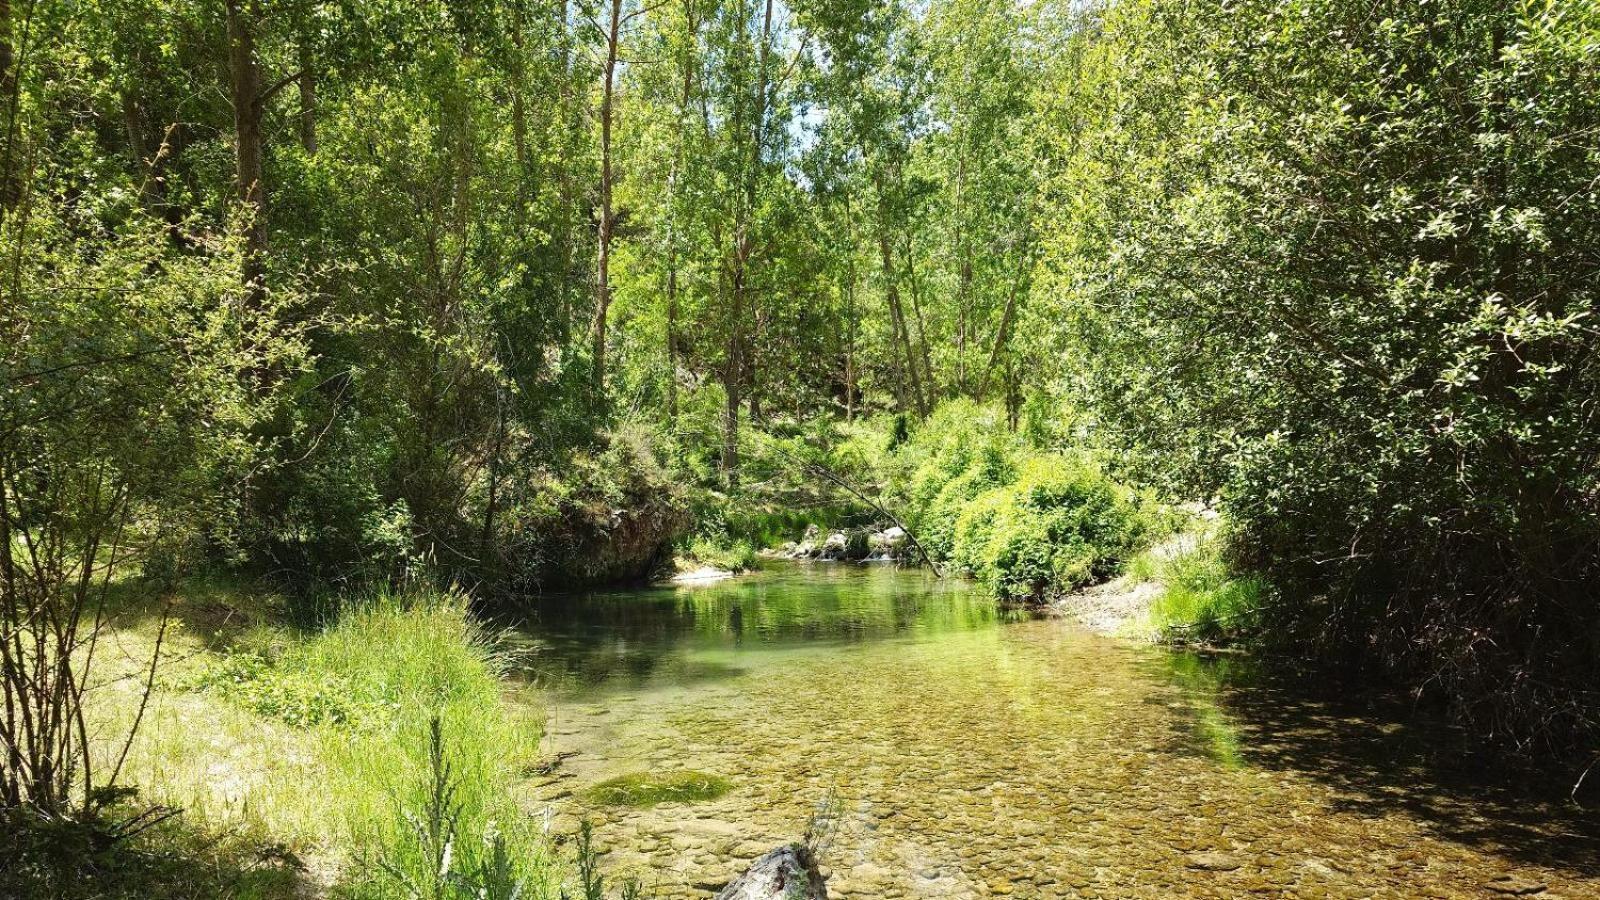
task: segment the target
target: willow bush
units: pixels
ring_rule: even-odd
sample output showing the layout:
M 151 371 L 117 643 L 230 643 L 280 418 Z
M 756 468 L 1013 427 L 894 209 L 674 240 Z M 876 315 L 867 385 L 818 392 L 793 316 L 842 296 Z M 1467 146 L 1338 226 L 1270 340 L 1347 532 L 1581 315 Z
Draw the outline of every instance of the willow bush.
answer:
M 1194 3 L 1143 0 L 1106 5 L 1074 70 L 1075 88 L 1058 103 L 1061 163 L 1051 189 L 1057 220 L 1047 255 L 1054 299 L 1051 313 L 1072 380 L 1106 432 L 1150 473 L 1189 496 L 1220 497 L 1238 530 L 1234 561 L 1269 575 L 1288 600 L 1265 612 L 1266 634 L 1376 672 L 1400 673 L 1443 693 L 1480 733 L 1560 743 L 1600 722 L 1600 618 L 1600 503 L 1596 295 L 1600 145 L 1600 6 L 1590 2 L 1345 3 L 1317 0 Z

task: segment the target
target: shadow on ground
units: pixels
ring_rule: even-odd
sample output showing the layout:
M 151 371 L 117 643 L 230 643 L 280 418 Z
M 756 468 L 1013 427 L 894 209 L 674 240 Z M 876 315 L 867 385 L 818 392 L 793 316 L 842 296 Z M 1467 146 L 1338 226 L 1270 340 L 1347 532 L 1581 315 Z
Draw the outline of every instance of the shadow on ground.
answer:
M 158 897 L 170 900 L 210 900 L 221 897 L 285 900 L 315 895 L 318 891 L 297 858 L 284 847 L 238 833 L 201 833 L 189 827 L 179 814 L 153 828 L 128 836 L 118 836 L 118 823 L 142 810 L 131 809 L 109 811 L 103 821 L 92 824 L 47 819 L 18 811 L 0 814 L 0 897 L 28 900 L 139 900 Z
M 1319 781 L 1334 790 L 1336 807 L 1368 818 L 1401 812 L 1421 823 L 1437 837 L 1579 877 L 1600 879 L 1600 778 L 1591 777 L 1576 797 L 1570 796 L 1582 769 L 1538 769 L 1529 764 L 1500 760 L 1471 747 L 1465 736 L 1438 714 L 1393 697 L 1308 683 L 1304 677 L 1270 671 L 1247 660 L 1176 656 L 1165 674 L 1179 683 L 1190 706 L 1192 733 L 1182 737 L 1195 752 L 1209 752 L 1220 742 L 1235 764 L 1291 773 Z M 1229 732 L 1222 741 L 1215 732 L 1221 727 Z

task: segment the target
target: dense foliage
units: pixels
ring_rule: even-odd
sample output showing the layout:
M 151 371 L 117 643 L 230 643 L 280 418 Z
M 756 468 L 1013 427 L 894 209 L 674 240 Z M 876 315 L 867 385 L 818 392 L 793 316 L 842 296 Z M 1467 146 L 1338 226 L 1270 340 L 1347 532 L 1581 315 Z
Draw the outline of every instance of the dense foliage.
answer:
M 375 583 L 470 584 L 481 597 L 525 597 L 547 587 L 649 577 L 677 549 L 734 566 L 785 531 L 861 515 L 864 488 L 905 516 L 931 552 L 1011 598 L 1034 598 L 1108 577 L 1165 526 L 1151 497 L 1210 504 L 1229 519 L 1226 559 L 1171 579 L 1266 641 L 1429 686 L 1483 734 L 1567 746 L 1600 723 L 1600 446 L 1595 285 L 1600 274 L 1600 5 L 1588 0 L 1115 0 L 932 0 L 422 0 L 105 0 L 83 3 L 0 0 L 0 566 L 1 806 L 95 813 L 110 804 L 121 766 L 98 770 L 78 713 L 107 588 L 134 579 L 153 597 L 199 567 L 250 570 L 304 598 Z M 278 680 L 267 661 L 240 658 L 214 684 L 267 716 L 318 725 L 360 717 L 343 682 Z
M 1109 577 L 1163 524 L 1158 504 L 1112 479 L 1093 455 L 1081 449 L 1049 448 L 1049 441 L 1007 431 L 1001 411 L 962 400 L 943 405 L 879 459 L 874 476 L 882 480 L 890 503 L 906 512 L 906 523 L 930 554 L 981 580 L 996 596 L 1015 601 L 1041 599 Z
M 1156 1 L 1109 6 L 1060 111 L 1067 163 L 1054 176 L 1051 318 L 1069 351 L 1067 374 L 1090 401 L 1111 441 L 1138 453 L 1146 471 L 1193 497 L 1219 497 L 1238 526 L 1237 559 L 1270 574 L 1287 600 L 1269 614 L 1268 633 L 1366 664 L 1388 665 L 1442 689 L 1483 732 L 1552 738 L 1594 724 L 1600 646 L 1597 475 L 1596 235 L 1600 8 L 1590 3 L 1343 4 L 1321 0 L 1187 4 Z

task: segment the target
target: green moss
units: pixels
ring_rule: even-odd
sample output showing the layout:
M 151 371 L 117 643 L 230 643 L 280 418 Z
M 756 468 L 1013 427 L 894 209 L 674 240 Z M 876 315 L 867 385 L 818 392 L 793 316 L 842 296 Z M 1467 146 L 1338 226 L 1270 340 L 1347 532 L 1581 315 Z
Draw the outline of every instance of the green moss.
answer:
M 716 799 L 731 790 L 731 782 L 718 776 L 694 771 L 682 771 L 662 774 L 636 773 L 620 776 L 596 784 L 581 793 L 584 799 L 597 805 L 647 807 L 669 802 L 682 803 L 701 802 Z

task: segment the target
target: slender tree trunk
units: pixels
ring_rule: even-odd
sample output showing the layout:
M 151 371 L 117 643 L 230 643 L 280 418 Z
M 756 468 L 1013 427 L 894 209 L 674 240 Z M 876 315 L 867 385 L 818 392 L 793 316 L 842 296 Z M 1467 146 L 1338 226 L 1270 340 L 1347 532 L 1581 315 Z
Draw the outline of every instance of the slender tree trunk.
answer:
M 754 115 L 751 124 L 749 159 L 743 177 L 744 191 L 739 203 L 734 237 L 731 324 L 725 375 L 726 400 L 723 462 L 725 477 L 730 488 L 737 486 L 739 459 L 738 436 L 739 408 L 745 380 L 748 376 L 745 318 L 748 264 L 754 249 L 753 228 L 762 159 L 768 98 L 768 66 L 774 6 L 773 0 L 766 0 L 757 62 Z
M 998 363 L 1005 359 L 1009 366 L 1008 346 L 1022 278 L 1020 273 L 1012 283 L 986 366 L 978 387 L 978 394 L 980 398 L 986 393 L 994 371 Z
M 560 266 L 555 289 L 559 298 L 559 322 L 563 350 L 569 350 L 573 341 L 575 316 L 571 285 L 581 282 L 580 273 L 575 272 L 577 241 L 574 237 L 578 188 L 572 161 L 579 157 L 581 136 L 587 129 L 574 75 L 573 46 L 572 0 L 561 0 L 562 48 L 562 78 L 560 88 L 560 116 L 565 125 L 564 157 L 558 169 L 558 178 L 560 199 L 555 229 L 559 250 Z
M 666 388 L 669 424 L 675 426 L 678 415 L 678 388 L 677 384 L 678 360 L 677 335 L 678 279 L 675 247 L 669 251 L 667 282 L 667 302 L 665 336 L 667 359 Z
M 5 115 L 0 125 L 3 130 L 4 152 L 0 162 L 0 223 L 4 222 L 19 200 L 20 182 L 16 154 L 20 125 L 17 120 L 20 106 L 20 80 L 19 65 L 14 44 L 16 31 L 12 16 L 11 0 L 0 0 L 0 114 Z
M 722 465 L 725 480 L 730 489 L 737 487 L 739 478 L 739 438 L 738 434 L 744 370 L 743 353 L 743 272 L 735 272 L 731 288 L 733 320 L 724 372 L 725 399 Z
M 915 354 L 899 292 L 887 222 L 886 211 L 880 198 L 880 223 L 878 239 L 885 285 L 885 294 L 891 317 L 892 330 L 899 344 L 904 365 L 904 370 L 916 412 L 921 417 L 927 414 L 926 399 L 915 359 Z
M 4 102 L 9 107 L 18 81 L 17 74 L 14 70 L 15 56 L 13 45 L 13 30 L 11 8 L 11 0 L 0 0 L 0 102 Z
M 1020 413 L 1021 399 L 1020 384 L 1012 357 L 1008 355 L 1005 361 L 1005 402 L 1007 413 L 1008 429 L 1014 433 L 1018 430 Z
M 681 232 L 679 218 L 681 203 L 680 186 L 686 161 L 687 121 L 692 93 L 693 75 L 693 57 L 686 55 L 683 61 L 681 93 L 677 110 L 678 134 L 672 169 L 669 174 L 667 272 L 667 309 L 665 338 L 667 358 L 667 395 L 669 423 L 676 425 L 678 413 L 678 354 L 677 331 L 678 296 L 678 255 Z M 684 7 L 685 26 L 692 46 L 697 29 L 692 0 L 686 0 Z
M 0 455 L 0 690 L 4 696 L 4 721 L 10 731 L 17 732 L 26 703 L 20 683 L 21 667 L 21 654 L 12 650 L 20 636 L 18 616 L 23 605 L 19 592 L 17 574 L 18 565 L 14 557 L 18 550 L 11 531 L 12 514 L 8 496 L 9 468 L 7 456 Z M 20 774 L 24 768 L 23 748 L 7 740 L 5 772 L 14 774 L 0 779 L 0 805 L 11 808 L 19 806 L 23 800 Z M 0 454 L 6 454 L 5 448 L 0 448 Z
M 502 388 L 498 383 L 495 389 L 496 411 L 496 424 L 493 443 L 490 451 L 488 481 L 485 506 L 479 541 L 479 558 L 486 561 L 490 559 L 494 535 L 494 522 L 498 509 L 498 495 L 500 483 L 503 451 L 507 429 L 507 418 Z M 492 555 L 497 562 L 499 558 L 498 553 Z
M 313 53 L 309 38 L 303 36 L 298 46 L 299 76 L 297 80 L 300 100 L 299 127 L 302 146 L 307 155 L 316 155 L 318 147 L 316 120 L 317 113 L 316 82 Z
M 963 394 L 968 392 L 966 361 L 968 322 L 968 304 L 970 299 L 973 270 L 970 244 L 965 221 L 965 146 L 957 164 L 956 200 L 954 213 L 959 264 L 958 287 L 956 298 L 957 325 L 956 346 L 957 371 L 956 375 L 957 391 Z
M 855 380 L 854 359 L 857 328 L 856 315 L 854 265 L 850 264 L 846 285 L 846 335 L 845 358 L 845 398 L 847 423 L 854 420 Z
M 915 255 L 909 227 L 907 231 L 905 261 L 907 282 L 917 329 L 917 340 L 918 358 L 922 367 L 922 383 L 926 391 L 926 398 L 929 408 L 937 401 L 939 392 L 938 383 L 931 366 L 931 353 L 927 341 L 927 328 L 920 302 L 920 289 L 915 264 Z
M 267 251 L 266 194 L 263 172 L 262 95 L 261 75 L 255 47 L 255 10 L 243 8 L 246 0 L 226 0 L 231 97 L 234 110 L 238 197 L 250 219 L 245 235 L 245 254 L 242 276 L 248 296 L 257 303 L 262 295 L 264 258 Z
M 605 396 L 605 360 L 608 310 L 611 300 L 609 273 L 610 252 L 614 226 L 613 195 L 614 178 L 612 136 L 613 129 L 615 80 L 622 15 L 622 0 L 611 0 L 600 110 L 601 128 L 601 163 L 600 212 L 597 265 L 596 304 L 593 326 L 593 389 L 595 397 L 603 403 Z
M 844 290 L 846 327 L 845 342 L 845 401 L 847 422 L 853 422 L 855 409 L 856 378 L 855 367 L 855 353 L 858 328 L 856 294 L 857 282 L 856 259 L 856 237 L 853 212 L 848 195 L 843 199 L 844 213 L 846 277 Z
M 156 210 L 163 205 L 162 182 L 157 173 L 157 169 L 160 164 L 159 153 L 147 161 L 146 156 L 149 150 L 148 124 L 143 106 L 140 102 L 135 87 L 131 82 L 124 85 L 121 94 L 121 103 L 132 174 L 140 185 L 141 200 L 146 210 Z
M 525 13 L 523 0 L 514 3 L 511 28 L 512 50 L 510 87 L 512 127 L 514 150 L 518 165 L 519 187 L 525 187 L 532 171 L 529 143 L 525 91 L 526 72 Z M 518 202 L 518 219 L 525 223 L 527 202 Z
M 745 353 L 745 380 L 749 421 L 756 423 L 762 420 L 760 373 L 758 349 L 761 345 L 761 337 L 763 330 L 762 309 L 759 296 L 750 296 L 751 313 L 749 317 L 752 324 L 751 332 L 747 337 Z

